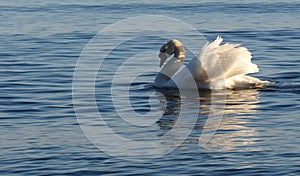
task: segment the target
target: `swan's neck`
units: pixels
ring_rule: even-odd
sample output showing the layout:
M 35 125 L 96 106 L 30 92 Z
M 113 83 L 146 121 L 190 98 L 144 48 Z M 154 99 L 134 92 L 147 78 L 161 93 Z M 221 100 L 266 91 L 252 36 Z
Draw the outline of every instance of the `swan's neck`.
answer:
M 174 40 L 174 49 L 175 47 L 174 52 L 174 58 L 176 58 L 180 60 L 182 62 L 183 62 L 185 58 L 185 53 L 186 55 L 184 47 L 181 42 L 180 42 L 176 40 Z
M 170 82 L 171 77 L 178 71 L 182 64 L 182 61 L 179 59 L 174 57 L 168 62 L 167 62 L 157 75 L 154 84 L 158 87 L 164 87 L 169 80 Z
M 175 39 L 173 39 L 166 44 L 161 47 L 160 52 L 166 53 L 171 55 L 174 54 L 174 58 L 173 56 L 163 67 L 157 75 L 154 84 L 155 82 L 155 86 L 160 87 L 165 87 L 169 81 L 171 81 L 172 76 L 178 71 L 182 64 L 185 58 L 185 50 L 183 44 L 179 41 Z

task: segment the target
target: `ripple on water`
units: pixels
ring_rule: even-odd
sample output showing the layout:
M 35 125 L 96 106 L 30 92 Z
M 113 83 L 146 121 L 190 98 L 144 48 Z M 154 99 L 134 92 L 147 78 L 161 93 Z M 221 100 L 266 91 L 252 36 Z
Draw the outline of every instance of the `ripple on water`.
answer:
M 175 175 L 296 175 L 300 172 L 299 139 L 299 104 L 300 100 L 299 59 L 299 3 L 292 0 L 284 2 L 269 1 L 245 2 L 197 2 L 173 3 L 157 1 L 151 2 L 119 2 L 111 1 L 70 3 L 65 1 L 39 2 L 30 0 L 17 3 L 10 1 L 1 3 L 0 66 L 0 161 L 0 175 L 162 175 L 167 173 Z M 238 90 L 226 91 L 226 108 L 222 111 L 222 101 L 212 102 L 212 92 L 200 92 L 200 97 L 183 97 L 175 90 L 155 90 L 152 85 L 158 66 L 157 50 L 166 39 L 151 36 L 137 37 L 114 49 L 100 68 L 95 83 L 95 96 L 99 110 L 107 122 L 116 132 L 126 137 L 135 137 L 152 139 L 161 138 L 175 126 L 183 107 L 187 115 L 198 115 L 197 122 L 183 124 L 193 129 L 189 137 L 172 152 L 160 158 L 138 162 L 127 161 L 111 156 L 101 151 L 88 140 L 78 125 L 72 102 L 72 80 L 75 67 L 81 52 L 87 43 L 98 31 L 120 19 L 137 15 L 154 13 L 171 16 L 191 24 L 211 41 L 218 35 L 222 35 L 226 42 L 240 43 L 252 52 L 253 62 L 259 65 L 260 71 L 255 77 L 276 82 L 265 89 Z M 145 115 L 150 112 L 151 107 L 162 115 L 147 118 L 154 123 L 146 128 L 127 125 L 117 114 L 112 100 L 111 81 L 123 60 L 149 50 L 155 51 L 155 58 L 143 57 L 123 71 L 128 72 L 139 73 L 132 83 L 127 85 L 125 80 L 116 84 L 116 96 L 122 102 L 127 101 L 124 91 L 129 85 L 130 107 L 123 106 L 122 112 L 131 112 L 133 107 L 135 114 Z M 205 129 L 214 129 L 206 123 L 213 104 L 224 116 L 214 136 L 205 146 L 199 147 L 199 138 Z M 201 105 L 196 110 L 192 108 L 197 100 Z M 165 143 L 175 141 L 176 134 Z M 187 34 L 184 36 L 192 40 L 194 36 Z M 87 107 L 86 114 L 92 114 Z M 130 118 L 138 118 L 129 113 Z M 110 39 L 107 35 L 104 42 Z M 91 101 L 85 97 L 84 101 Z

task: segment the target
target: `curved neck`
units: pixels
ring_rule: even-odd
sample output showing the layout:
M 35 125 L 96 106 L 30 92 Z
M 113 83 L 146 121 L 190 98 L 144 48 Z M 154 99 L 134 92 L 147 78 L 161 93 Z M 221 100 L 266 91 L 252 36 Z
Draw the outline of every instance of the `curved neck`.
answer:
M 172 76 L 178 71 L 182 64 L 182 63 L 181 59 L 176 58 L 174 54 L 174 57 L 168 62 L 165 65 L 160 71 L 157 75 L 155 80 L 154 82 L 155 86 L 160 87 L 164 87 L 167 82 L 170 81 Z
M 174 57 L 178 59 L 182 62 L 184 61 L 186 52 L 185 51 L 185 50 L 182 44 L 178 41 L 174 42 L 174 49 L 175 47 L 174 52 Z

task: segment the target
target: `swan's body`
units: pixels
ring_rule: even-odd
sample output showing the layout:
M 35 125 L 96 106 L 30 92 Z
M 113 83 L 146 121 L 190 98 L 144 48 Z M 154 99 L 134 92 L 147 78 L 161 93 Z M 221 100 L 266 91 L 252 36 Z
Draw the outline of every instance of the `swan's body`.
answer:
M 171 40 L 160 48 L 160 56 L 161 60 L 160 65 L 161 67 L 170 55 L 174 55 L 162 68 L 156 77 L 154 84 L 157 87 L 164 88 L 162 87 L 175 88 L 192 89 L 196 88 L 203 89 L 220 89 L 227 88 L 231 89 L 240 88 L 245 88 L 260 87 L 270 82 L 266 81 L 262 81 L 254 77 L 246 76 L 249 73 L 254 73 L 259 71 L 257 65 L 252 63 L 251 60 L 252 56 L 248 49 L 237 44 L 231 44 L 227 43 L 223 45 L 220 45 L 223 40 L 220 36 L 214 42 L 204 45 L 198 58 L 193 59 L 181 69 L 185 56 L 185 51 L 182 43 L 177 40 Z M 192 83 L 196 83 L 197 87 Z

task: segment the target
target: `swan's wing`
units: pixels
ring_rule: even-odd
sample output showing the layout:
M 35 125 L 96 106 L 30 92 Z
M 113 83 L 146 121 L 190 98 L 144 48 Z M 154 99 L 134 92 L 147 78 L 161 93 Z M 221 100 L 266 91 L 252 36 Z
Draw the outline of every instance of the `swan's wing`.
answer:
M 251 61 L 252 56 L 246 47 L 242 47 L 238 44 L 228 44 L 220 45 L 223 40 L 220 36 L 213 42 L 205 44 L 201 51 L 199 59 L 201 63 L 201 67 L 198 69 L 198 73 L 195 73 L 195 77 L 200 77 L 204 69 L 209 78 L 205 81 L 213 81 L 217 79 L 225 79 L 229 78 L 233 76 L 246 74 L 251 73 L 258 72 L 258 68 L 257 65 L 253 64 Z
M 244 47 L 240 47 L 239 45 L 230 44 L 226 44 L 216 48 L 216 52 L 219 57 L 219 60 L 223 68 L 223 70 L 225 78 L 229 78 L 233 76 L 244 74 L 253 73 L 258 72 L 259 70 L 256 64 L 251 63 L 252 56 L 248 49 Z

